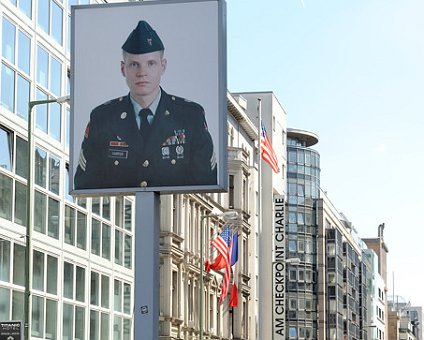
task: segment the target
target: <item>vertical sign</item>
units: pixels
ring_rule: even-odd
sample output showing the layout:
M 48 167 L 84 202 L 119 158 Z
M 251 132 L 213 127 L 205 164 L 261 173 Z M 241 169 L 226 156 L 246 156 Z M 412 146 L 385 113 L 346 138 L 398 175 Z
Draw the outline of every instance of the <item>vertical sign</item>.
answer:
M 285 261 L 286 257 L 285 250 L 285 201 L 284 196 L 274 196 L 274 231 L 273 268 L 273 334 L 273 339 L 277 339 L 286 340 L 286 327 L 285 316 L 286 312 L 285 295 L 286 286 L 285 279 Z

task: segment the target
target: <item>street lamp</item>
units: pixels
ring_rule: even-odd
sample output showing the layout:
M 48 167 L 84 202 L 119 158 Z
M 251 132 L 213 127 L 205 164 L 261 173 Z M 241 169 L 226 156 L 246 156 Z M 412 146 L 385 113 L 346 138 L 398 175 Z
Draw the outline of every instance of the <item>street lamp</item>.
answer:
M 27 136 L 28 142 L 27 148 L 28 156 L 27 190 L 26 195 L 27 200 L 26 221 L 26 240 L 25 259 L 26 257 L 25 266 L 25 304 L 24 308 L 25 320 L 25 340 L 29 340 L 31 329 L 30 325 L 31 301 L 31 275 L 30 271 L 32 264 L 31 248 L 32 234 L 32 216 L 31 212 L 33 199 L 33 190 L 34 186 L 32 178 L 34 160 L 33 149 L 33 125 L 32 110 L 35 106 L 44 104 L 55 103 L 62 104 L 69 101 L 70 97 L 68 96 L 58 97 L 58 98 L 42 100 L 30 101 L 28 104 L 28 132 Z
M 213 214 L 203 215 L 201 216 L 200 225 L 200 273 L 199 296 L 199 340 L 203 340 L 203 299 L 204 281 L 203 277 L 204 273 L 203 263 L 204 233 L 204 227 L 203 223 L 204 219 L 207 219 L 213 217 L 221 217 L 224 221 L 233 220 L 237 219 L 239 215 L 237 211 L 233 210 L 230 210 L 225 212 Z

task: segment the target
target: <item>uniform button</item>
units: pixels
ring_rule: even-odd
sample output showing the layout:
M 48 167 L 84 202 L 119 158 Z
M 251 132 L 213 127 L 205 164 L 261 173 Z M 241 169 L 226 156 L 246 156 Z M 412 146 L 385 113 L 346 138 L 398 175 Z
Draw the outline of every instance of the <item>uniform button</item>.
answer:
M 140 187 L 147 187 L 147 182 L 146 181 L 142 181 L 140 184 Z
M 144 167 L 148 167 L 149 165 L 149 161 L 147 160 L 145 160 L 142 165 Z
M 176 164 L 176 160 L 174 159 L 172 159 L 171 162 L 171 164 L 175 165 Z
M 119 161 L 117 160 L 115 160 L 114 164 L 115 166 L 119 165 Z

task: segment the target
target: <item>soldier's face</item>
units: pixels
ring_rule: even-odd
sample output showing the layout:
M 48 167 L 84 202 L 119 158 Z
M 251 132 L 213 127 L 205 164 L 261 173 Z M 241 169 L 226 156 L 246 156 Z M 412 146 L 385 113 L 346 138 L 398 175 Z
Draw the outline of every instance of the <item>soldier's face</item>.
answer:
M 125 78 L 131 94 L 136 99 L 149 100 L 154 99 L 159 91 L 161 77 L 164 73 L 166 68 L 166 60 L 163 56 L 162 50 L 149 53 L 143 54 L 137 54 L 125 53 L 124 57 L 124 61 L 121 62 L 121 72 Z

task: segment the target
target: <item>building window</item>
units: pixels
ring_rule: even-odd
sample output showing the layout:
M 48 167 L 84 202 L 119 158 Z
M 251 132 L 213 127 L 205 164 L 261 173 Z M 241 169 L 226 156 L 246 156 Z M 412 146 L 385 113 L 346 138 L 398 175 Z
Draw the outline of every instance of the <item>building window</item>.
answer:
M 235 188 L 234 179 L 235 176 L 233 175 L 229 175 L 229 207 L 230 209 L 234 209 L 234 203 L 235 205 L 234 198 L 234 192 Z
M 14 222 L 23 226 L 26 226 L 26 217 L 27 213 L 26 212 L 27 200 L 26 189 L 26 185 L 23 184 L 19 182 L 15 181 L 15 207 Z
M 247 178 L 243 178 L 242 189 L 243 207 L 243 211 L 247 212 L 249 211 L 248 206 L 249 202 L 248 201 L 248 182 Z
M 46 187 L 47 167 L 47 152 L 37 147 L 35 149 L 35 156 L 34 161 L 35 169 L 34 180 L 35 184 L 36 184 L 44 188 Z
M 122 265 L 130 269 L 132 268 L 132 235 L 128 232 L 132 232 L 132 222 L 133 218 L 132 207 L 132 202 L 125 198 L 121 197 L 117 197 L 115 201 L 115 222 L 116 226 L 115 233 L 115 263 Z
M 90 299 L 90 303 L 93 305 L 105 308 L 109 308 L 110 304 L 109 296 L 110 292 L 110 280 L 108 276 L 100 274 L 96 272 L 91 272 Z
M 9 0 L 12 4 L 20 9 L 27 17 L 31 19 L 32 17 L 32 13 L 31 8 L 32 10 L 32 0 Z
M 102 257 L 110 260 L 111 252 L 111 228 L 110 226 L 103 223 L 102 224 Z
M 109 314 L 103 313 L 95 310 L 91 310 L 90 313 L 90 332 L 89 330 L 90 335 L 89 339 L 92 340 L 109 340 L 109 321 L 110 317 Z
M 15 243 L 13 248 L 13 282 L 15 285 L 24 286 L 25 284 L 25 271 L 21 269 L 25 267 L 25 247 L 21 245 Z
M 24 272 L 22 269 L 24 266 L 25 254 L 25 248 L 20 245 L 11 243 L 10 241 L 0 238 L 0 281 L 10 282 L 10 271 L 13 270 L 13 284 L 23 286 L 24 284 Z M 4 288 L 0 288 L 0 319 L 5 320 L 22 320 L 24 316 L 24 295 L 22 291 L 17 291 Z M 13 265 L 11 262 L 11 252 L 13 246 Z
M 38 86 L 36 90 L 36 96 L 37 100 L 46 100 L 51 94 L 56 97 L 60 97 L 62 93 L 62 63 L 56 58 L 51 55 L 42 47 L 38 45 L 37 50 L 37 59 L 36 78 Z M 61 115 L 62 106 L 58 103 L 52 103 L 44 105 L 39 105 L 35 108 L 36 118 L 36 127 L 49 135 L 53 138 L 59 141 L 61 140 L 61 129 L 62 113 Z
M 61 95 L 62 73 L 62 65 L 60 61 L 56 58 L 48 53 L 43 47 L 39 46 L 37 48 L 37 76 L 36 78 L 39 85 L 53 93 L 57 97 Z
M 1 105 L 8 109 L 9 111 L 17 113 L 20 116 L 26 118 L 27 116 L 27 110 L 29 99 L 29 93 L 30 85 L 29 81 L 24 78 L 12 69 L 4 64 L 2 64 L 1 77 L 1 88 L 0 99 Z M 19 92 L 19 96 L 15 95 Z
M 118 316 L 114 316 L 114 320 L 113 331 L 114 331 L 113 335 L 113 339 L 122 339 L 126 340 L 131 338 L 131 320 L 127 318 L 125 318 Z
M 113 301 L 114 311 L 127 314 L 127 315 L 131 314 L 132 309 L 131 308 L 131 285 L 125 282 L 115 279 L 114 282 L 113 294 L 114 298 Z
M 64 302 L 63 307 L 62 340 L 69 340 L 74 339 L 85 340 L 85 308 L 81 306 L 73 305 Z
M 83 213 L 67 205 L 65 207 L 65 220 L 64 239 L 65 243 L 75 246 L 86 251 L 87 247 L 87 216 Z
M 10 171 L 12 171 L 12 165 L 13 145 L 13 135 L 11 131 L 4 129 L 0 127 L 0 168 Z
M 26 34 L 5 18 L 2 19 L 2 54 L 3 60 L 1 74 L 1 86 L 0 101 L 2 106 L 26 119 L 27 115 L 30 90 L 30 82 L 27 77 L 30 70 L 30 50 L 31 40 Z
M 37 23 L 40 28 L 45 32 L 51 36 L 57 43 L 62 44 L 63 37 L 63 10 L 60 4 L 52 0 L 38 0 L 38 12 Z
M 176 271 L 172 271 L 172 288 L 171 286 L 172 292 L 172 316 L 176 318 L 179 318 L 179 297 L 178 272 Z
M 101 223 L 100 221 L 96 219 L 92 219 L 92 223 L 91 244 L 91 253 L 100 256 L 101 242 L 100 243 L 101 237 Z
M 58 262 L 57 258 L 51 256 L 35 250 L 33 252 L 33 289 L 44 294 L 39 296 L 37 292 L 32 296 L 32 322 L 31 335 L 37 337 L 51 339 L 57 339 L 57 296 L 55 299 L 47 298 L 45 294 L 53 295 L 57 295 L 57 284 Z
M 289 338 L 292 339 L 298 339 L 298 335 L 296 334 L 298 334 L 297 329 L 296 327 L 289 327 Z
M 110 260 L 111 242 L 111 227 L 104 223 L 102 223 L 98 220 L 93 218 L 92 221 L 91 247 L 91 253 L 96 255 L 101 256 L 106 259 Z
M 16 155 L 15 153 L 16 160 L 15 173 L 20 176 L 26 179 L 27 178 L 28 170 L 28 145 L 27 141 L 19 137 L 16 137 Z
M 10 277 L 11 257 L 10 259 L 11 253 L 10 255 L 11 244 L 8 240 L 0 239 L 0 281 L 9 282 L 10 282 Z
M 34 230 L 44 234 L 47 232 L 47 235 L 56 239 L 60 238 L 59 237 L 59 201 L 53 198 L 49 197 L 36 189 L 34 197 Z
M 0 218 L 2 218 L 6 219 L 10 221 L 12 220 L 12 193 L 13 193 L 12 189 L 13 183 L 11 178 L 1 173 L 0 174 Z
M 51 103 L 47 105 L 38 105 L 35 110 L 36 114 L 36 127 L 47 134 L 49 134 L 53 138 L 59 142 L 61 138 L 61 105 L 57 103 Z M 47 100 L 47 94 L 39 89 L 37 89 L 37 95 L 36 93 L 37 100 Z

